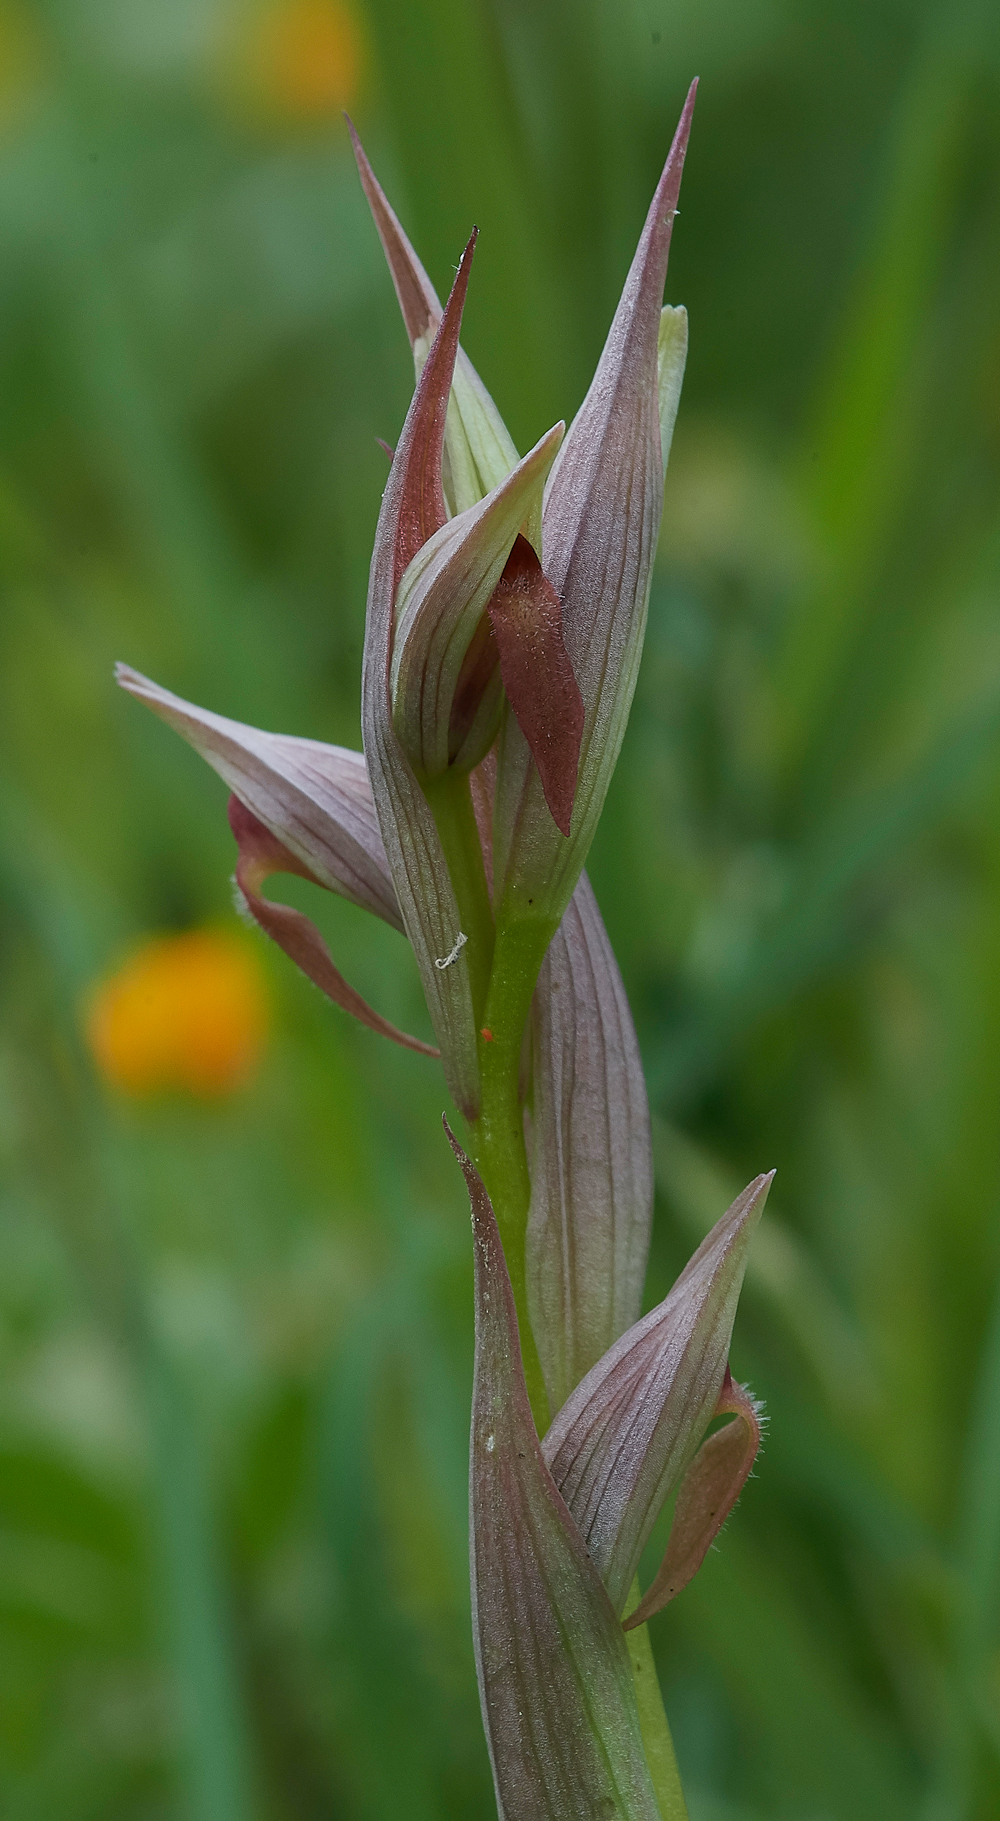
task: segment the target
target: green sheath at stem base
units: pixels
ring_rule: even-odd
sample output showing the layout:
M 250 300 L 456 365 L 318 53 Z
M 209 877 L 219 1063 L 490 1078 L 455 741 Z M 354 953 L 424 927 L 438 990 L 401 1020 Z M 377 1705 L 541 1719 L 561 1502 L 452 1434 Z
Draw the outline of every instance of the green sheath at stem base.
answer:
M 673 1742 L 663 1704 L 647 1626 L 643 1624 L 625 1634 L 634 1678 L 643 1746 L 662 1821 L 688 1821 L 688 1813 L 681 1785 Z M 640 1597 L 639 1581 L 636 1577 L 630 1590 L 624 1617 L 633 1611 Z

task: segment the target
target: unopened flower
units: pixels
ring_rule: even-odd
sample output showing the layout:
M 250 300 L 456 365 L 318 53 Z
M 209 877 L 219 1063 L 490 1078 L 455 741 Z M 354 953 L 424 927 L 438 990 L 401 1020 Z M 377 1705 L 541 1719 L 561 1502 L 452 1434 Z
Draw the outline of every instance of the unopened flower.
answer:
M 684 313 L 660 309 L 667 255 L 693 102 L 692 88 L 594 383 L 558 455 L 562 426 L 557 424 L 521 463 L 493 402 L 458 345 L 475 235 L 443 310 L 355 140 L 361 174 L 386 249 L 414 352 L 418 384 L 393 456 L 378 523 L 369 586 L 362 685 L 364 752 L 385 872 L 373 880 L 371 827 L 359 835 L 349 799 L 350 755 L 227 723 L 122 670 L 119 678 L 194 742 L 273 839 L 250 850 L 252 824 L 240 822 L 242 883 L 250 912 L 341 1005 L 359 1010 L 310 923 L 269 906 L 257 888 L 287 853 L 295 869 L 401 923 L 412 945 L 451 1093 L 470 1120 L 481 1110 L 479 1051 L 493 964 L 494 931 L 526 921 L 538 930 L 521 959 L 529 984 L 575 888 L 618 750 L 635 680 L 662 497 L 663 466 L 677 404 L 686 340 Z M 468 776 L 493 749 L 497 759 L 490 853 L 482 852 Z M 365 1022 L 396 1034 L 365 1007 Z
M 743 1474 L 725 1506 L 717 1502 L 697 1566 L 733 1503 L 756 1454 L 759 1437 L 751 1404 L 740 1404 L 728 1373 L 729 1346 L 750 1243 L 774 1175 L 757 1177 L 732 1204 L 690 1260 L 665 1300 L 624 1334 L 595 1365 L 560 1409 L 542 1444 L 547 1461 L 604 1580 L 616 1611 L 621 1614 L 645 1544 L 664 1502 L 680 1482 L 726 1388 L 724 1409 L 755 1431 Z M 662 1583 L 678 1591 L 675 1574 Z M 657 1606 L 643 1603 L 642 1618 Z M 740 1437 L 739 1461 L 747 1452 Z
M 570 898 L 590 844 L 624 734 L 641 652 L 667 463 L 686 357 L 688 320 L 683 309 L 661 308 L 671 234 L 694 105 L 693 83 L 592 385 L 570 429 L 546 485 L 541 526 L 535 539 L 549 593 L 559 604 L 559 635 L 550 652 L 531 647 L 541 618 L 537 607 L 511 630 L 504 678 L 510 703 L 501 728 L 496 792 L 494 858 L 497 900 L 508 912 L 555 928 Z M 443 434 L 442 487 L 447 510 L 455 513 L 487 493 L 516 460 L 515 448 L 485 387 L 459 348 Z M 443 316 L 437 295 L 379 185 L 351 128 L 361 176 L 393 277 L 419 375 Z M 531 702 L 541 699 L 551 752 L 547 766 L 539 763 L 539 739 L 531 734 Z M 516 696 L 517 650 L 526 679 L 545 679 L 547 691 L 530 690 L 523 705 Z M 571 673 L 574 691 L 562 679 Z
M 332 1000 L 395 1041 L 440 1056 L 451 1093 L 469 1123 L 478 1169 L 455 1144 L 472 1200 L 476 1274 L 476 1356 L 471 1458 L 472 1574 L 476 1662 L 501 1819 L 650 1821 L 684 1806 L 650 1776 L 624 1633 L 672 1598 L 694 1574 L 743 1486 L 760 1442 L 757 1405 L 732 1379 L 727 1357 L 750 1238 L 772 1179 L 758 1176 L 717 1224 L 658 1308 L 639 1320 L 652 1208 L 649 1114 L 636 1035 L 612 950 L 583 866 L 623 736 L 641 652 L 667 460 L 686 354 L 686 314 L 661 302 L 694 97 L 692 87 L 593 382 L 568 434 L 556 423 L 522 459 L 458 340 L 476 237 L 472 236 L 443 307 L 352 132 L 361 177 L 387 257 L 413 351 L 416 383 L 382 499 L 369 580 L 362 685 L 363 753 L 256 730 L 198 708 L 123 668 L 118 679 L 193 744 L 227 783 L 242 905 Z M 370 910 L 410 938 L 440 1052 L 391 1026 L 346 983 L 311 921 L 263 895 L 268 877 L 292 871 Z M 636 1604 L 638 1560 L 665 1499 L 677 1498 L 662 1568 Z M 733 1419 L 704 1439 L 714 1416 Z
M 533 757 L 548 815 L 569 824 L 584 710 L 565 650 L 559 604 L 528 536 L 541 496 L 541 486 L 563 431 L 560 424 L 478 503 L 449 521 L 442 476 L 447 422 L 474 241 L 473 235 L 419 373 L 416 390 L 395 451 L 377 528 L 369 585 L 362 683 L 363 738 L 376 809 L 403 919 L 415 953 L 453 1095 L 470 1118 L 479 1110 L 477 1029 L 491 962 L 490 912 L 484 905 L 471 933 L 462 930 L 461 880 L 450 875 L 442 824 L 470 811 L 463 773 L 484 757 L 495 735 L 500 704 L 493 687 L 496 668 Z M 437 967 L 442 952 L 450 954 L 460 932 L 468 937 L 455 967 Z M 427 789 L 435 777 L 441 777 L 451 797 Z

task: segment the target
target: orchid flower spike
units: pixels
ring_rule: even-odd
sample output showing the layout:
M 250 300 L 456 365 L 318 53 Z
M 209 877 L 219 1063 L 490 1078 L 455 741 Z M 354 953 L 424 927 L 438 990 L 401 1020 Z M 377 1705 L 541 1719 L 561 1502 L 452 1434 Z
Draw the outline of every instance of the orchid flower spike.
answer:
M 552 425 L 522 459 L 459 340 L 477 235 L 474 229 L 443 306 L 350 128 L 363 185 L 388 261 L 412 349 L 416 387 L 394 450 L 378 519 L 368 587 L 362 680 L 363 753 L 248 727 L 185 701 L 124 666 L 117 680 L 193 745 L 228 786 L 238 903 L 330 998 L 374 1031 L 440 1060 L 455 1103 L 468 1120 L 479 1171 L 453 1141 L 472 1202 L 475 1267 L 475 1366 L 470 1475 L 472 1596 L 477 1672 L 501 1820 L 574 1821 L 581 1815 L 648 1821 L 683 1812 L 683 1797 L 661 1793 L 668 1748 L 647 1738 L 651 1712 L 632 1675 L 645 1643 L 623 1636 L 674 1597 L 695 1573 L 748 1476 L 760 1441 L 759 1407 L 731 1375 L 728 1350 L 750 1242 L 772 1179 L 759 1175 L 718 1222 L 660 1305 L 640 1319 L 653 1197 L 649 1112 L 639 1049 L 620 974 L 583 866 L 623 738 L 641 654 L 667 462 L 687 351 L 687 315 L 661 301 L 697 85 L 692 85 L 591 386 L 571 426 Z M 295 873 L 369 910 L 410 939 L 438 1048 L 396 1029 L 353 991 L 308 917 L 263 895 L 269 876 Z M 645 1595 L 637 1596 L 639 1559 L 665 1499 L 677 1495 L 666 1555 Z

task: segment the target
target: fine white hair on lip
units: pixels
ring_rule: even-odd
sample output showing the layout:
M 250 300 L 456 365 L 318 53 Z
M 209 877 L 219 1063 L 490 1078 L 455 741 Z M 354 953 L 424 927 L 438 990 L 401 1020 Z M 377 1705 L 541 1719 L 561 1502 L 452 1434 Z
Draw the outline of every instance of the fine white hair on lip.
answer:
M 440 970 L 448 968 L 456 961 L 461 950 L 468 941 L 467 935 L 460 930 L 457 939 L 450 953 L 446 956 L 441 958 L 435 958 L 435 967 Z

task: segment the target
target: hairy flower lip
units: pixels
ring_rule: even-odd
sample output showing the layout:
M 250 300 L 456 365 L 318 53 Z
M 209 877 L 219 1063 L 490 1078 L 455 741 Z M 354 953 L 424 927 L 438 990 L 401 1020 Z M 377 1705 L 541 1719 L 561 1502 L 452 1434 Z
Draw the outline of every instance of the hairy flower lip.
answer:
M 645 1622 L 681 1592 L 695 1574 L 739 1496 L 756 1458 L 761 1438 L 761 1408 L 744 1387 L 734 1383 L 728 1363 L 714 1415 L 732 1414 L 737 1419 L 709 1437 L 697 1452 L 681 1481 L 666 1551 L 656 1576 L 622 1626 L 627 1631 Z

